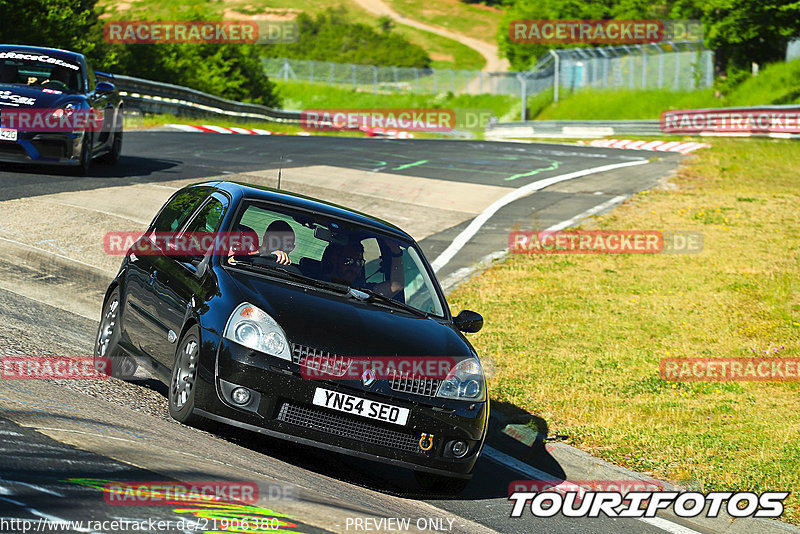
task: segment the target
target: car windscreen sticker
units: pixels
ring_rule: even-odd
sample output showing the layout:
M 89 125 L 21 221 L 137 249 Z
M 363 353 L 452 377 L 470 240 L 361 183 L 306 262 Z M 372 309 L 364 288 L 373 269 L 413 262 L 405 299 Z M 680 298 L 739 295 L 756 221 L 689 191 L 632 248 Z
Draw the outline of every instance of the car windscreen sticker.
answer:
M 76 71 L 80 71 L 80 66 L 72 63 L 67 62 L 61 59 L 41 54 L 32 54 L 10 51 L 12 52 L 0 52 L 0 59 L 15 59 L 31 61 L 36 61 L 41 63 L 45 63 L 67 68 Z
M 0 91 L 0 104 L 3 104 L 17 107 L 21 104 L 28 105 L 34 105 L 36 101 L 34 98 L 32 98 L 14 94 L 10 91 Z

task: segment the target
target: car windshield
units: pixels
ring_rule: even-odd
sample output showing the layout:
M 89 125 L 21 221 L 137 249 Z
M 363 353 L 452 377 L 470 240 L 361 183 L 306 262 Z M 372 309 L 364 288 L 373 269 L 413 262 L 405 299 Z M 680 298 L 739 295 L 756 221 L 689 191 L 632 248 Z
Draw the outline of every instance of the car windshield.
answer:
M 8 51 L 2 51 L 0 55 L 0 83 L 5 84 L 38 87 L 51 90 L 65 92 L 79 92 L 81 88 L 81 68 L 78 64 L 59 58 L 40 53 L 35 53 Z
M 265 267 L 274 270 L 277 275 L 291 273 L 330 285 L 332 283 L 366 291 L 383 305 L 395 303 L 400 307 L 407 306 L 424 313 L 442 317 L 445 309 L 429 274 L 422 254 L 413 244 L 349 222 L 319 214 L 292 210 L 246 199 L 230 230 L 250 235 L 255 246 L 243 251 L 233 251 L 223 259 L 223 264 L 263 271 Z

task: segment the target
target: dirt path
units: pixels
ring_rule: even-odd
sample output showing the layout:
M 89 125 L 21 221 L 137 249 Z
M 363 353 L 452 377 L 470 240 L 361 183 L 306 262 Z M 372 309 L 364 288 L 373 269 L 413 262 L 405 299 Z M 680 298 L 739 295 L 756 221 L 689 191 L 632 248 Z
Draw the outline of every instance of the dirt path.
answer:
M 483 71 L 509 71 L 509 64 L 506 58 L 499 58 L 497 46 L 436 26 L 426 24 L 404 17 L 392 9 L 382 0 L 355 0 L 362 8 L 379 16 L 388 16 L 396 22 L 445 37 L 459 42 L 479 52 L 487 60 Z

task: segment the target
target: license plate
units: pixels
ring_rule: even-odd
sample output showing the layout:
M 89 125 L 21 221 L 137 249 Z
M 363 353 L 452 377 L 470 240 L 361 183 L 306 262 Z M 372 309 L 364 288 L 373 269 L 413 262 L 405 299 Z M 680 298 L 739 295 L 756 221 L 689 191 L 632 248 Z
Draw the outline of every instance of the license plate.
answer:
M 0 131 L 0 140 L 17 141 L 17 130 L 13 129 L 1 128 Z
M 390 405 L 317 387 L 312 404 L 376 420 L 401 425 L 406 425 L 410 409 Z

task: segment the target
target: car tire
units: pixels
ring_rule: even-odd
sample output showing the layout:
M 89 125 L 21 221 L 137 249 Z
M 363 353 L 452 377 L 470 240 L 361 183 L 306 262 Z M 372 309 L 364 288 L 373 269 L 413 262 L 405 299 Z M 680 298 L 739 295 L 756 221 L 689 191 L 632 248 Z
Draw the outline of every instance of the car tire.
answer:
M 455 495 L 461 493 L 466 487 L 470 481 L 470 479 L 457 478 L 444 476 L 420 471 L 414 471 L 414 477 L 417 483 L 423 490 L 436 493 Z
M 123 132 L 121 128 L 120 130 L 113 133 L 113 138 L 111 142 L 111 147 L 110 151 L 101 157 L 97 160 L 108 165 L 113 165 L 117 163 L 121 154 L 123 138 Z
M 88 176 L 91 167 L 92 157 L 92 145 L 91 134 L 85 131 L 81 145 L 81 149 L 80 162 L 76 169 L 76 173 L 80 176 Z
M 116 286 L 104 303 L 100 322 L 96 338 L 94 353 L 94 368 L 107 375 L 126 380 L 134 377 L 138 365 L 134 359 L 124 353 L 118 346 L 121 331 L 120 320 L 120 288 Z M 103 367 L 106 363 L 110 363 L 111 368 Z M 98 360 L 101 358 L 107 358 L 108 362 Z
M 206 418 L 193 414 L 196 388 L 195 383 L 197 379 L 197 369 L 199 361 L 200 341 L 200 330 L 197 325 L 193 325 L 184 334 L 178 344 L 174 361 L 168 396 L 169 412 L 172 418 L 183 424 L 198 427 L 208 427 L 210 422 Z

